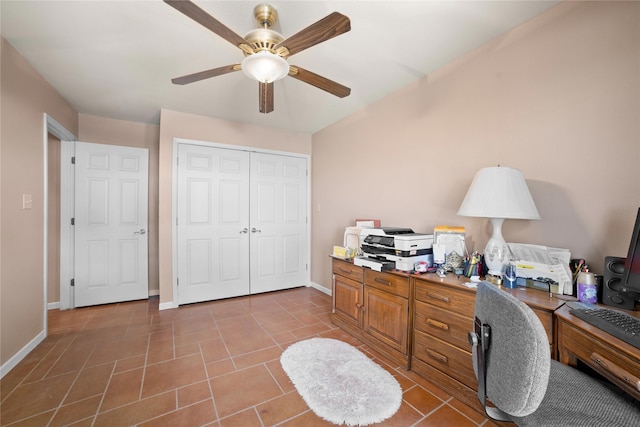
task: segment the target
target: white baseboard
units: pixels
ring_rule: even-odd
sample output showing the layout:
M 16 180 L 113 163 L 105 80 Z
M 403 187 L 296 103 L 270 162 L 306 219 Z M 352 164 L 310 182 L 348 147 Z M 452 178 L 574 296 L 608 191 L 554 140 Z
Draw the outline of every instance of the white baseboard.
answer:
M 330 296 L 332 295 L 332 290 L 325 287 L 316 283 L 312 282 L 311 282 L 306 286 L 311 287 L 312 287 Z
M 48 310 L 59 309 L 60 307 L 60 303 L 59 301 L 57 302 L 51 302 L 47 304 L 47 308 Z
M 148 295 L 151 296 L 159 296 L 159 289 L 151 289 L 148 291 Z
M 171 302 L 160 303 L 159 305 L 159 309 L 160 311 L 170 309 L 176 308 L 177 307 L 173 305 L 175 304 L 171 301 Z
M 42 331 L 19 351 L 13 356 L 4 364 L 0 366 L 0 379 L 2 378 L 11 370 L 21 361 L 40 343 L 46 338 L 46 331 Z

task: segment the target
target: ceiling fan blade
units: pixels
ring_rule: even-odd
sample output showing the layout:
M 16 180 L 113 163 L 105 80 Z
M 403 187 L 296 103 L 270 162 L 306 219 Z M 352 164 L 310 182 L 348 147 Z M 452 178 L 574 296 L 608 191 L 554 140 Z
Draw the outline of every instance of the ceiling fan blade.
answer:
M 195 73 L 171 79 L 172 83 L 182 85 L 191 83 L 236 71 L 241 69 L 239 64 L 234 65 L 229 65 Z
M 289 52 L 289 56 L 349 31 L 350 31 L 350 22 L 349 18 L 337 12 L 334 12 L 329 15 L 304 29 L 276 45 L 274 49 L 276 50 L 281 47 L 286 47 Z
M 289 76 L 309 84 L 341 98 L 348 96 L 351 91 L 351 89 L 336 82 L 309 71 L 296 66 L 291 66 Z
M 269 83 L 265 83 L 259 82 L 259 111 L 262 113 L 268 113 L 274 111 L 274 86 L 273 82 Z
M 163 0 L 168 4 L 188 17 L 199 23 L 208 29 L 237 47 L 244 44 L 245 45 L 250 46 L 248 42 L 242 37 L 213 17 L 191 1 L 183 0 Z

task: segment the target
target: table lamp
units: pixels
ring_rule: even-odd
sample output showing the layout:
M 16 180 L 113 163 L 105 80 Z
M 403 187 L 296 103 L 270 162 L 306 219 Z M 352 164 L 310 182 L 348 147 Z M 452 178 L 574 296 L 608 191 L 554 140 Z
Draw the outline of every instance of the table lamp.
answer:
M 497 166 L 484 168 L 477 172 L 458 211 L 458 215 L 462 216 L 490 218 L 493 229 L 492 235 L 485 248 L 484 259 L 488 269 L 488 273 L 495 276 L 502 276 L 505 267 L 509 262 L 509 249 L 502 235 L 501 227 L 505 219 L 541 219 L 521 171 L 513 168 Z

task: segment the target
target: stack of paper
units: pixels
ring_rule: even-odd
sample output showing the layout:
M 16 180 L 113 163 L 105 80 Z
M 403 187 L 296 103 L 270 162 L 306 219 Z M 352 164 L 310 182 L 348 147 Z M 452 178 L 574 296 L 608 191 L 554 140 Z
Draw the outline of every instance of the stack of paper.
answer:
M 569 267 L 571 256 L 569 249 L 554 248 L 538 245 L 512 243 L 508 243 L 512 256 L 516 263 L 516 271 L 517 277 L 536 279 L 547 279 L 552 280 L 558 283 L 558 294 L 573 294 L 573 284 L 571 271 Z

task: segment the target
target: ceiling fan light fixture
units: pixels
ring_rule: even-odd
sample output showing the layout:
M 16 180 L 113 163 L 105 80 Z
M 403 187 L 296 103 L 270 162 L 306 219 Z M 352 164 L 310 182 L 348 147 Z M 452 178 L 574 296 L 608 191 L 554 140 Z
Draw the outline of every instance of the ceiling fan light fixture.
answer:
M 242 69 L 245 75 L 262 83 L 270 83 L 283 78 L 289 73 L 289 64 L 285 59 L 277 55 L 267 51 L 260 51 L 256 53 L 245 57 L 241 63 Z

